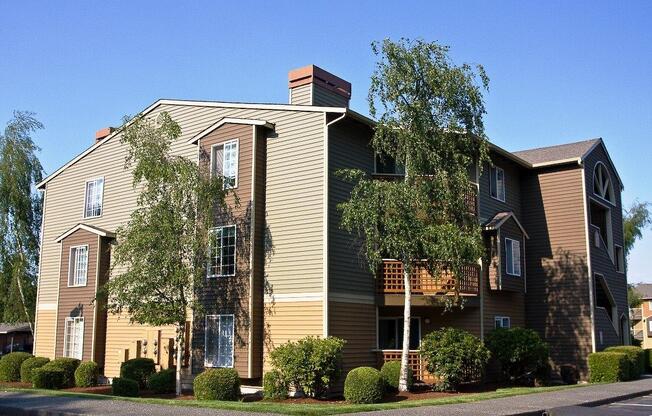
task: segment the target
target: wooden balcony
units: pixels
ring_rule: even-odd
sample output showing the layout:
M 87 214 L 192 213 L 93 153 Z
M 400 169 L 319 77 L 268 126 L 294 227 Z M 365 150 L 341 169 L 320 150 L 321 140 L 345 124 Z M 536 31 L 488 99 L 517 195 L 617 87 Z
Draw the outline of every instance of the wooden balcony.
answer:
M 433 384 L 437 382 L 438 378 L 437 376 L 428 372 L 425 360 L 420 355 L 419 350 L 410 350 L 408 358 L 408 364 L 412 369 L 415 381 L 420 381 L 427 384 Z M 401 350 L 381 350 L 379 353 L 379 361 L 378 368 L 382 367 L 385 362 L 401 360 Z M 463 377 L 463 384 L 469 384 L 476 383 L 482 380 L 482 373 L 476 368 L 466 368 Z
M 432 276 L 424 266 L 418 265 L 413 269 L 410 277 L 412 294 L 419 295 L 433 296 L 442 295 L 450 295 L 454 293 L 457 283 L 459 294 L 465 296 L 475 296 L 479 293 L 480 267 L 476 264 L 464 265 L 461 271 L 461 276 L 457 277 L 450 271 L 443 267 L 438 277 Z M 403 265 L 399 260 L 383 260 L 376 280 L 377 284 L 377 293 L 381 295 L 390 294 L 403 294 L 405 290 L 403 275 Z

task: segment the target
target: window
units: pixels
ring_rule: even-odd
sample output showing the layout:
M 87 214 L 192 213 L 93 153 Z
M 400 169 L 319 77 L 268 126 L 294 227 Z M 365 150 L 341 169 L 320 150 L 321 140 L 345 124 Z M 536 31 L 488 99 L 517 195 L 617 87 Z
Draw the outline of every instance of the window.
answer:
M 648 302 L 648 309 L 652 310 L 652 300 L 651 300 L 649 301 Z
M 208 277 L 235 276 L 236 260 L 236 229 L 234 225 L 232 226 L 224 226 L 211 229 L 209 236 L 209 246 Z
M 210 315 L 206 316 L 205 329 L 205 367 L 233 367 L 234 355 L 234 315 L 226 314 L 228 315 Z
M 399 318 L 380 318 L 378 324 L 378 349 L 402 349 L 403 337 L 403 317 Z M 418 349 L 420 344 L 421 335 L 419 318 L 411 318 L 410 335 L 410 349 Z
M 88 245 L 84 245 L 80 246 L 71 247 L 70 251 L 69 268 L 68 285 L 69 287 L 80 286 L 86 286 L 87 282 L 88 254 Z
M 495 328 L 510 328 L 511 326 L 510 317 L 504 316 L 495 316 Z
M 64 346 L 63 355 L 66 357 L 75 358 L 80 360 L 82 359 L 83 347 L 84 319 L 83 317 L 67 317 L 65 321 L 64 334 Z
M 92 180 L 86 182 L 85 195 L 85 199 L 84 218 L 98 217 L 102 215 L 103 191 L 104 178 L 99 178 Z
M 623 248 L 620 246 L 616 245 L 615 247 L 615 251 L 614 255 L 616 264 L 615 262 L 617 272 L 623 273 L 625 272 L 624 255 Z
M 506 264 L 506 271 L 508 275 L 517 276 L 521 276 L 521 260 L 520 241 L 507 238 L 505 240 Z
M 648 332 L 652 334 L 652 320 L 648 320 Z
M 590 222 L 593 228 L 594 236 L 594 243 L 596 247 L 603 247 L 611 260 L 615 264 L 616 260 L 614 256 L 615 250 L 613 244 L 612 221 L 611 211 L 605 204 L 600 202 L 593 197 L 590 201 Z
M 212 146 L 211 151 L 211 176 L 219 175 L 223 177 L 224 183 L 224 189 L 229 189 L 237 187 L 238 159 L 238 140 L 233 140 L 225 143 Z
M 395 159 L 389 156 L 377 154 L 375 157 L 375 174 L 405 175 L 405 167 L 398 163 L 397 163 Z
M 602 162 L 598 162 L 594 168 L 593 183 L 593 189 L 595 194 L 601 198 L 615 205 L 615 195 L 612 183 L 608 171 L 606 167 Z
M 505 203 L 505 179 L 504 170 L 498 167 L 493 166 L 490 170 L 490 193 L 493 198 L 501 201 Z

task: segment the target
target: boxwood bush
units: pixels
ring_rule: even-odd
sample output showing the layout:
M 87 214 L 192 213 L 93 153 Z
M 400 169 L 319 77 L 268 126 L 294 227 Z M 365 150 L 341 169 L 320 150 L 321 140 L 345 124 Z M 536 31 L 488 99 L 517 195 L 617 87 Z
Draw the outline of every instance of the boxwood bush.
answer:
M 626 354 L 628 358 L 629 366 L 629 379 L 631 380 L 639 378 L 641 374 L 645 373 L 645 354 L 640 347 L 632 346 L 613 346 L 605 349 L 605 351 L 610 352 L 618 352 Z
M 377 403 L 382 400 L 385 388 L 383 379 L 380 372 L 374 368 L 370 367 L 359 367 L 352 370 L 347 374 L 344 386 L 344 396 L 347 401 L 352 403 L 361 404 Z
M 32 383 L 34 388 L 51 389 L 59 389 L 65 387 L 64 383 L 65 373 L 64 371 L 58 368 L 48 368 L 44 367 L 37 368 L 33 370 L 31 375 Z
M 157 394 L 174 393 L 176 389 L 176 370 L 173 368 L 169 368 L 153 374 L 148 378 L 148 387 Z
M 288 396 L 289 386 L 287 381 L 283 377 L 279 370 L 272 370 L 264 374 L 263 381 L 263 391 L 265 399 L 274 400 L 279 400 L 286 399 Z
M 483 373 L 491 353 L 479 339 L 466 331 L 455 328 L 444 328 L 428 334 L 423 338 L 420 351 L 422 356 L 426 361 L 426 367 L 431 374 L 436 375 L 439 379 L 436 389 L 445 391 L 456 390 L 461 383 L 475 381 L 471 377 L 478 372 Z
M 44 357 L 31 357 L 24 361 L 21 365 L 20 370 L 20 374 L 21 382 L 28 383 L 32 383 L 32 372 L 36 369 L 41 367 L 48 363 L 51 359 Z
M 231 401 L 238 400 L 240 393 L 240 379 L 236 370 L 232 368 L 217 368 L 207 370 L 200 374 L 194 379 L 193 386 L 194 395 L 197 400 L 214 400 Z
M 384 363 L 380 371 L 385 387 L 386 391 L 397 391 L 399 386 L 400 371 L 401 365 L 401 361 L 389 361 Z M 414 375 L 412 369 L 409 365 L 408 367 L 408 375 L 407 379 L 408 385 L 408 389 L 412 389 L 413 379 Z
M 25 352 L 14 352 L 3 356 L 0 360 L 0 381 L 7 382 L 16 382 L 21 380 L 20 370 L 23 362 L 28 359 L 34 357 L 30 354 Z
M 116 396 L 131 397 L 137 397 L 139 394 L 139 383 L 134 380 L 123 378 L 114 378 L 112 381 L 112 394 Z
M 58 358 L 44 365 L 42 368 L 53 369 L 58 369 L 63 371 L 63 387 L 75 387 L 75 372 L 80 363 L 78 359 L 62 357 L 63 358 Z
M 485 344 L 491 353 L 492 357 L 496 359 L 499 363 L 504 377 L 508 380 L 513 381 L 532 380 L 538 374 L 543 373 L 547 366 L 549 357 L 549 349 L 547 344 L 542 341 L 538 333 L 534 330 L 522 328 L 499 328 L 490 332 L 485 339 Z
M 120 373 L 120 378 L 125 378 L 137 381 L 140 388 L 145 388 L 149 377 L 156 372 L 155 364 L 153 360 L 149 358 L 135 358 L 126 361 L 121 364 Z
M 594 383 L 603 383 L 624 381 L 629 379 L 630 362 L 626 354 L 618 352 L 605 352 L 592 353 L 588 355 L 589 373 L 589 382 Z
M 92 361 L 87 361 L 79 364 L 79 365 L 74 374 L 75 382 L 76 387 L 92 387 L 97 386 L 98 382 L 99 372 L 99 368 L 98 364 Z

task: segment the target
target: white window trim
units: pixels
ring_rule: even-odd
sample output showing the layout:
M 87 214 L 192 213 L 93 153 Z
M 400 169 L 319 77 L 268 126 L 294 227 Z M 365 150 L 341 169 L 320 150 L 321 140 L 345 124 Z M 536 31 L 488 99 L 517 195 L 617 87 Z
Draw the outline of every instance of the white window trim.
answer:
M 69 250 L 69 264 L 67 280 L 67 287 L 71 288 L 74 287 L 86 287 L 88 283 L 88 270 L 90 255 L 89 244 L 83 244 L 81 245 L 71 246 Z M 71 275 L 74 271 L 74 267 L 72 255 L 73 249 L 78 249 L 80 248 L 86 248 L 87 258 L 86 263 L 85 280 L 85 284 L 75 284 L 71 284 Z M 73 283 L 74 283 L 74 277 L 73 279 Z
M 419 347 L 421 346 L 422 332 L 422 321 L 420 316 L 411 316 L 411 320 L 414 319 L 418 321 L 419 335 Z M 405 317 L 393 316 L 385 316 L 381 317 L 378 317 L 377 328 L 379 322 L 383 320 L 402 321 Z M 378 335 L 377 338 L 377 343 L 376 347 L 378 351 L 384 350 L 387 351 L 391 351 L 395 349 L 381 349 L 379 345 L 380 340 Z M 397 323 L 396 328 L 396 338 L 398 342 L 399 336 L 398 331 L 399 331 Z M 399 345 L 397 349 L 398 350 L 402 349 L 402 345 Z M 404 334 L 400 334 L 401 338 Z
M 234 272 L 231 274 L 210 274 L 210 270 L 211 258 L 212 253 L 209 253 L 209 257 L 207 263 L 207 278 L 234 277 L 237 273 L 237 227 L 234 225 L 227 225 L 223 226 L 213 227 L 209 230 L 209 234 L 213 232 L 213 230 L 222 229 L 232 227 L 234 228 L 234 239 L 235 243 L 234 250 Z
M 511 318 L 508 316 L 494 316 L 494 328 L 501 328 L 510 329 L 511 327 Z M 503 320 L 505 320 L 506 318 L 508 327 L 503 326 Z M 500 322 L 500 326 L 498 327 L 496 327 L 496 322 Z
M 489 170 L 490 176 L 489 180 L 490 190 L 490 197 L 501 202 L 506 202 L 506 178 L 505 173 L 503 169 L 497 166 L 492 166 Z M 498 176 L 498 171 L 502 171 L 503 183 L 503 192 L 502 199 L 498 192 L 498 189 L 496 189 L 496 196 L 491 195 L 494 190 L 492 184 L 492 176 L 495 171 L 496 178 L 496 187 L 498 182 L 497 174 Z M 491 169 L 496 169 L 494 171 Z
M 235 364 L 235 318 L 234 314 L 209 314 L 211 315 L 206 315 L 205 320 L 204 333 L 205 337 L 204 342 L 204 367 L 211 368 L 234 368 Z M 232 328 L 233 332 L 231 353 L 231 366 L 227 367 L 221 367 L 215 366 L 211 363 L 208 362 L 206 353 L 208 342 L 208 330 L 207 332 L 208 324 L 208 319 L 211 318 L 221 317 L 222 316 L 228 316 L 232 317 Z M 219 319 L 219 324 L 221 328 L 221 319 Z M 220 331 L 218 327 L 218 335 Z
M 211 179 L 213 175 L 213 160 L 214 148 L 222 146 L 224 148 L 227 144 L 236 143 L 236 149 L 235 172 L 235 176 L 234 185 L 230 187 L 226 187 L 226 182 L 223 182 L 223 189 L 237 189 L 239 182 L 239 158 L 240 152 L 239 139 L 232 139 L 227 141 L 213 144 L 210 148 L 209 167 L 209 172 Z M 224 166 L 224 152 L 223 155 L 223 160 L 222 162 Z
M 85 326 L 84 317 L 66 317 L 64 327 L 64 335 L 63 356 L 70 358 L 76 358 L 82 360 L 83 356 L 84 340 L 84 336 Z M 76 321 L 81 322 L 80 352 L 80 356 L 78 357 L 70 355 L 70 351 L 67 351 L 67 347 L 68 343 L 66 341 L 68 337 L 69 328 L 67 324 L 69 322 L 74 322 Z
M 592 184 L 592 189 L 593 195 L 599 199 L 599 200 L 604 202 L 614 207 L 616 206 L 616 192 L 613 181 L 612 182 L 611 175 L 607 167 L 602 161 L 598 161 L 593 167 Z M 604 167 L 604 170 L 607 175 L 607 178 L 612 191 L 614 195 L 614 202 L 608 200 L 595 192 L 595 188 L 596 172 L 599 166 Z
M 102 217 L 104 210 L 104 201 L 103 197 L 104 197 L 105 180 L 104 176 L 100 177 L 94 178 L 85 181 L 84 188 L 83 214 L 83 218 L 86 219 L 98 218 Z M 102 205 L 100 210 L 100 214 L 95 216 L 86 216 L 86 207 L 88 187 L 88 183 L 97 181 L 101 179 L 103 184 L 102 188 L 101 203 Z
M 521 250 L 522 243 L 518 240 L 506 237 L 505 240 L 505 255 L 506 253 L 505 262 L 506 262 L 505 266 L 505 270 L 506 274 L 511 276 L 518 277 L 522 277 L 522 263 L 521 259 L 522 255 L 521 253 L 522 249 Z M 519 247 L 519 274 L 513 273 L 509 273 L 507 265 L 507 250 L 508 248 L 507 241 L 513 242 L 511 246 L 513 251 L 513 244 L 514 242 L 518 243 Z M 512 250 L 511 256 L 512 258 L 512 270 L 516 269 L 514 268 L 514 255 Z

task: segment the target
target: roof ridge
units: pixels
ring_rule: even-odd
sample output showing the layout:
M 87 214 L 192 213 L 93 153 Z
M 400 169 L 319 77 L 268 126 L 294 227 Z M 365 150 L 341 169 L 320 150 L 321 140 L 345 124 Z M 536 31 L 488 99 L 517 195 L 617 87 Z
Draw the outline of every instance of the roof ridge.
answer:
M 548 149 L 557 147 L 573 145 L 584 143 L 595 142 L 601 140 L 600 136 L 595 138 L 576 141 L 558 144 L 554 145 L 537 147 L 535 148 L 529 148 L 510 152 L 512 153 L 516 153 L 532 151 Z

